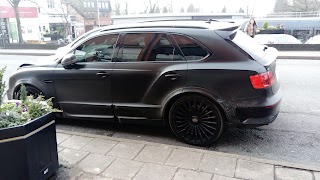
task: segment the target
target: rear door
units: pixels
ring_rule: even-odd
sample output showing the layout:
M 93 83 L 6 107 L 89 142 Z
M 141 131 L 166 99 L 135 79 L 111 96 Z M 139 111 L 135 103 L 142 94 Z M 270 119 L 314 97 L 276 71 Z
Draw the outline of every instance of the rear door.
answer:
M 125 33 L 122 38 L 121 47 L 119 51 L 119 56 L 113 70 L 112 77 L 112 87 L 113 103 L 116 108 L 116 113 L 121 121 L 145 120 L 146 119 L 161 119 L 162 115 L 160 112 L 162 103 L 166 97 L 171 96 L 169 94 L 180 93 L 185 85 L 186 81 L 187 64 L 181 52 L 170 35 L 162 33 L 145 32 L 147 33 Z

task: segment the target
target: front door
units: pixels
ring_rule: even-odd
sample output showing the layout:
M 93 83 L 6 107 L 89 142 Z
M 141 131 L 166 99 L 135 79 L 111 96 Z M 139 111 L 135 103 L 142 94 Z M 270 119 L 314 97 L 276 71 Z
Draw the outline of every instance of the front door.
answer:
M 73 51 L 77 58 L 77 63 L 68 67 L 64 67 L 60 64 L 57 65 L 54 74 L 54 81 L 57 99 L 59 106 L 63 111 L 63 112 L 66 117 L 83 118 L 113 119 L 114 115 L 111 107 L 112 103 L 111 90 L 111 74 L 114 63 L 112 60 L 114 53 L 116 44 L 118 40 L 118 34 L 112 34 L 110 35 L 104 35 L 92 38 L 80 45 Z
M 120 121 L 133 122 L 149 119 L 152 120 L 159 120 L 162 118 L 161 109 L 163 100 L 171 94 L 181 92 L 186 82 L 186 78 L 187 64 L 179 49 L 175 46 L 172 37 L 164 33 L 126 33 L 121 39 L 121 43 L 118 58 L 113 70 L 112 77 L 112 85 L 113 103 L 116 109 L 116 114 L 119 118 Z

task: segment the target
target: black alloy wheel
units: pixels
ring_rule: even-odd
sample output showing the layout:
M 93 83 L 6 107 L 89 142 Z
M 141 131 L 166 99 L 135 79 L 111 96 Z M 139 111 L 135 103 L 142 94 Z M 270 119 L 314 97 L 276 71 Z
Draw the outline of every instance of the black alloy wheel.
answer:
M 44 95 L 43 94 L 40 90 L 33 86 L 27 85 L 25 85 L 27 93 L 27 97 L 28 96 L 32 95 L 34 97 L 32 98 L 36 98 L 40 95 Z M 14 99 L 16 99 L 20 100 L 21 92 L 20 87 L 18 91 L 14 93 Z
M 169 123 L 172 130 L 177 137 L 181 140 L 189 144 L 201 146 L 210 145 L 218 139 L 222 133 L 224 124 L 223 123 L 223 117 L 221 112 L 217 106 L 207 98 L 200 96 L 193 95 L 183 97 L 176 101 L 171 108 L 169 114 Z

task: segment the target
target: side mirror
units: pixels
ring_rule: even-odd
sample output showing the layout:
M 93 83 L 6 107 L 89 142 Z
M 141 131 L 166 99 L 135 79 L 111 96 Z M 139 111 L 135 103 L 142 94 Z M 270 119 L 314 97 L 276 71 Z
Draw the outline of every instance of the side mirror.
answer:
M 65 66 L 63 67 L 75 64 L 77 61 L 76 56 L 72 53 L 68 53 L 70 54 L 65 55 L 62 60 L 61 62 L 62 66 Z

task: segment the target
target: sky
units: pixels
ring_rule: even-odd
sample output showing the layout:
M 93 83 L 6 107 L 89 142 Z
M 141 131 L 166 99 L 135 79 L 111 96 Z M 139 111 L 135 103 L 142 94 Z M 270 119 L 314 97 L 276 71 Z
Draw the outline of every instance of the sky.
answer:
M 220 13 L 225 5 L 226 7 L 227 13 L 236 13 L 241 7 L 245 12 L 249 11 L 249 14 L 253 14 L 254 16 L 259 17 L 272 12 L 275 4 L 275 0 L 195 0 L 152 0 L 152 2 L 157 2 L 160 8 L 167 6 L 172 2 L 174 13 L 179 13 L 181 8 L 184 7 L 185 12 L 191 3 L 196 7 L 194 8 L 200 8 L 202 13 Z M 149 0 L 111 0 L 112 3 L 118 2 L 121 3 L 121 9 L 125 8 L 124 7 L 123 3 L 128 1 L 128 5 L 129 13 L 133 14 L 136 13 L 142 12 Z

